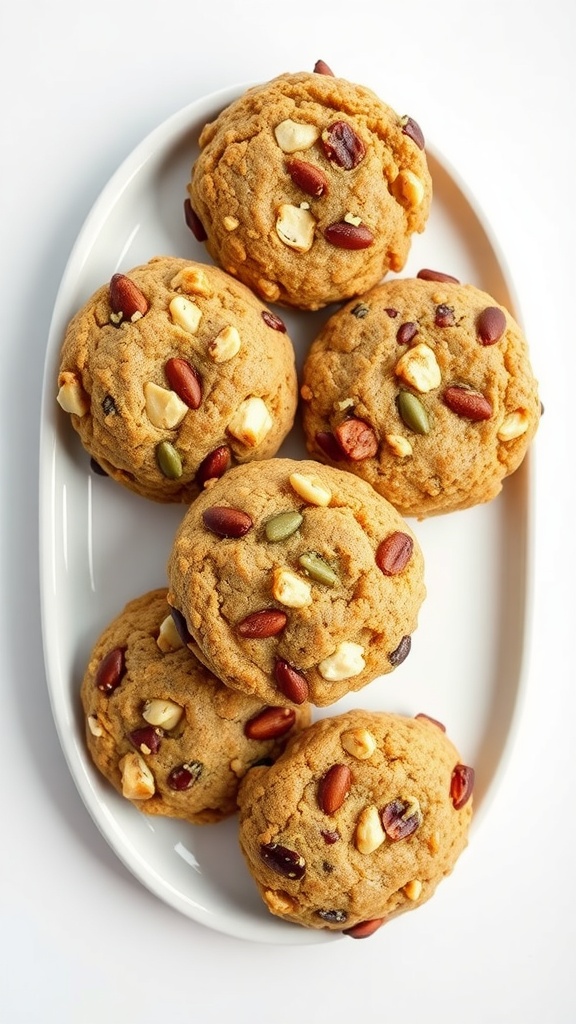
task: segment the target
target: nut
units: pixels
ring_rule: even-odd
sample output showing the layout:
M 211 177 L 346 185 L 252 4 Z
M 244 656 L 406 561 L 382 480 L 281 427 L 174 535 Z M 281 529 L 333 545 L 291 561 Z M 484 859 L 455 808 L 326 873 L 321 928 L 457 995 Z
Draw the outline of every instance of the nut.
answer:
M 409 440 L 402 435 L 396 434 L 385 434 L 385 440 L 395 455 L 400 458 L 404 458 L 413 454 L 413 449 Z
M 355 833 L 354 840 L 356 848 L 360 853 L 367 855 L 372 853 L 382 845 L 386 838 L 386 834 L 382 826 L 378 809 L 375 805 L 370 805 L 363 808 L 358 817 Z
M 266 707 L 258 714 L 245 723 L 244 732 L 247 738 L 262 741 L 277 738 L 286 734 L 294 725 L 297 716 L 293 709 L 280 707 Z
M 209 297 L 212 293 L 208 278 L 204 270 L 197 267 L 185 267 L 177 273 L 171 281 L 169 286 L 172 290 L 185 292 L 187 294 Z
M 350 124 L 344 121 L 337 121 L 324 130 L 321 137 L 322 146 L 327 157 L 333 165 L 346 170 L 352 170 L 363 160 L 366 151 L 364 143 Z
M 272 913 L 277 915 L 288 914 L 292 914 L 297 908 L 297 902 L 286 893 L 281 891 L 265 889 L 262 894 L 264 900 Z
M 224 538 L 239 538 L 245 535 L 252 528 L 253 522 L 250 516 L 242 510 L 229 506 L 211 506 L 203 511 L 202 516 L 204 524 L 210 531 Z
M 183 295 L 179 294 L 172 299 L 169 305 L 169 311 L 173 322 L 186 331 L 192 334 L 197 332 L 202 315 L 201 311 L 198 306 Z
M 400 377 L 420 393 L 426 393 L 438 387 L 441 382 L 441 372 L 434 352 L 428 345 L 421 343 L 409 349 L 402 355 L 395 367 L 395 375 Z
M 303 521 L 303 516 L 296 510 L 290 510 L 278 513 L 267 520 L 264 527 L 266 538 L 269 542 L 277 543 L 287 539 L 299 528 Z
M 460 810 L 471 798 L 474 786 L 475 776 L 474 768 L 461 764 L 457 764 L 454 768 L 452 774 L 450 788 L 450 795 L 453 805 L 456 810 Z
M 273 426 L 273 420 L 265 403 L 261 397 L 251 396 L 242 402 L 230 420 L 227 428 L 228 432 L 243 444 L 249 447 L 255 447 L 263 441 Z
M 74 373 L 70 371 L 64 371 L 59 374 L 58 381 L 59 389 L 57 397 L 57 401 L 63 410 L 68 413 L 83 417 L 88 411 L 90 407 L 90 400 L 84 389 L 78 376 Z
M 145 297 L 136 284 L 125 275 L 118 273 L 112 276 L 109 287 L 109 301 L 112 312 L 110 320 L 117 325 L 124 321 L 134 322 L 147 313 L 149 306 Z
M 318 665 L 318 671 L 323 678 L 329 681 L 338 681 L 354 677 L 365 669 L 364 650 L 362 646 L 354 642 L 344 641 L 337 646 L 335 651 Z
M 340 808 L 350 793 L 352 782 L 352 775 L 348 766 L 340 762 L 331 766 L 319 782 L 317 798 L 320 809 L 326 814 L 332 815 Z
M 355 215 L 350 212 L 346 212 L 343 219 L 345 223 L 347 223 L 356 226 L 360 225 L 362 222 L 362 217 Z
M 168 441 L 162 441 L 156 447 L 155 451 L 157 463 L 160 470 L 165 477 L 169 479 L 179 479 L 182 475 L 183 471 L 182 460 L 180 455 L 176 448 Z
M 213 481 L 220 478 L 226 471 L 230 465 L 231 453 L 227 445 L 221 445 L 208 454 L 201 462 L 196 473 L 195 481 L 200 488 L 206 487 L 209 481 Z
M 208 345 L 208 353 L 211 359 L 216 363 L 222 363 L 231 359 L 239 352 L 241 345 L 240 335 L 236 327 L 227 324 Z
M 399 415 L 406 426 L 414 432 L 420 434 L 425 435 L 429 433 L 430 429 L 430 425 L 427 413 L 424 407 L 418 398 L 410 392 L 401 389 L 396 400 Z
M 304 192 L 314 197 L 319 197 L 326 193 L 328 189 L 328 180 L 324 172 L 319 168 L 305 161 L 294 159 L 286 162 L 286 168 L 294 184 Z
M 418 333 L 418 323 L 408 321 L 402 323 L 398 329 L 396 335 L 397 344 L 409 344 Z
M 324 236 L 328 242 L 338 247 L 350 250 L 358 250 L 367 248 L 373 243 L 374 239 L 373 234 L 367 226 L 363 224 L 356 225 L 343 220 L 344 221 L 335 222 L 326 227 L 324 231 Z
M 332 493 L 328 487 L 315 475 L 311 475 L 295 472 L 290 475 L 289 481 L 294 491 L 309 504 L 325 507 L 329 505 L 332 497 Z
M 95 678 L 95 685 L 104 695 L 109 695 L 118 687 L 125 672 L 125 648 L 117 647 L 107 653 L 102 659 L 98 667 Z
M 157 645 L 163 653 L 168 653 L 178 649 L 184 645 L 175 624 L 172 614 L 168 614 L 160 625 L 159 634 L 157 638 Z
M 283 243 L 297 252 L 302 253 L 309 251 L 314 241 L 315 219 L 307 208 L 286 203 L 282 203 L 277 209 L 276 230 L 278 236 Z
M 328 65 L 327 63 L 320 59 L 316 61 L 313 69 L 315 73 L 334 77 L 334 73 Z
M 266 325 L 272 329 L 286 334 L 286 326 L 280 317 L 268 310 L 262 310 L 261 315 Z
M 433 270 L 434 269 L 423 268 L 416 274 L 417 278 L 425 280 L 444 282 L 460 283 L 458 278 L 442 272 Z
M 90 732 L 95 738 L 99 738 L 104 735 L 104 731 L 101 726 L 96 715 L 87 715 L 87 725 Z
M 422 720 L 428 722 L 432 724 L 443 732 L 446 732 L 446 728 L 443 723 L 436 719 L 424 713 L 417 713 L 414 717 L 418 720 Z
M 351 417 L 342 421 L 334 431 L 337 442 L 345 456 L 353 461 L 362 461 L 375 456 L 378 450 L 378 439 L 374 430 L 371 425 L 360 419 Z
M 492 405 L 485 396 L 468 388 L 459 386 L 450 386 L 443 392 L 443 402 L 457 415 L 475 422 L 489 419 L 492 415 Z
M 487 346 L 494 344 L 500 340 L 506 329 L 506 317 L 503 311 L 500 307 L 486 307 L 480 314 L 478 318 L 476 327 L 479 340 L 482 345 Z
M 309 149 L 316 141 L 320 134 L 319 130 L 314 125 L 304 123 L 296 122 L 290 119 L 286 119 L 278 124 L 274 130 L 276 140 L 281 150 L 286 153 L 291 153 Z
M 202 383 L 200 375 L 193 365 L 184 359 L 176 357 L 168 360 L 164 368 L 167 379 L 171 387 L 186 406 L 193 409 L 198 409 L 202 401 Z
M 370 936 L 376 932 L 386 921 L 386 917 L 383 917 L 361 922 L 343 931 L 344 934 L 355 939 L 362 939 Z
M 287 622 L 287 615 L 283 612 L 273 608 L 259 610 L 250 614 L 237 624 L 237 631 L 241 637 L 249 639 L 264 639 L 278 634 L 283 630 Z
M 403 207 L 417 207 L 421 204 L 425 194 L 424 184 L 412 171 L 405 169 L 400 172 L 391 185 L 391 190 L 394 197 Z
M 299 705 L 303 703 L 308 699 L 309 691 L 308 683 L 304 675 L 287 662 L 281 659 L 277 659 L 275 663 L 274 674 L 276 682 L 281 693 L 294 703 Z
M 132 752 L 125 755 L 119 762 L 119 769 L 121 773 L 122 793 L 125 798 L 132 800 L 146 800 L 152 797 L 155 791 L 155 785 L 152 773 L 141 757 L 137 753 Z
M 401 531 L 394 531 L 385 538 L 379 545 L 376 551 L 375 560 L 378 567 L 386 576 L 392 576 L 402 572 L 410 560 L 413 551 L 414 543 L 412 537 Z
M 339 576 L 332 566 L 315 551 L 305 551 L 298 558 L 299 564 L 314 581 L 329 587 L 336 586 L 339 581 Z
M 188 407 L 179 397 L 175 391 L 168 390 L 150 381 L 144 385 L 145 405 L 146 413 L 151 423 L 158 428 L 171 429 L 177 426 L 181 423 L 188 411 Z
M 174 729 L 180 721 L 184 713 L 184 709 L 177 703 L 167 699 L 153 698 L 146 701 L 142 710 L 142 716 L 150 725 L 161 728 L 167 731 Z
M 436 309 L 434 322 L 436 327 L 444 328 L 452 326 L 455 324 L 456 320 L 454 308 L 450 306 L 443 301 L 441 301 Z
M 223 226 L 227 231 L 231 232 L 237 229 L 240 223 L 240 222 L 235 216 L 228 215 L 223 218 Z
M 373 734 L 366 728 L 360 727 L 348 730 L 341 735 L 341 745 L 350 755 L 360 760 L 366 760 L 370 758 L 378 745 Z
M 419 879 L 413 879 L 404 886 L 403 890 L 408 899 L 414 901 L 418 900 L 422 892 L 423 885 Z
M 273 577 L 272 592 L 275 600 L 288 607 L 295 608 L 304 607 L 312 603 L 311 587 L 305 580 L 288 569 L 279 567 L 274 570 Z
M 520 436 L 526 432 L 530 423 L 530 419 L 525 409 L 518 409 L 505 417 L 497 433 L 498 438 L 502 441 L 510 441 Z

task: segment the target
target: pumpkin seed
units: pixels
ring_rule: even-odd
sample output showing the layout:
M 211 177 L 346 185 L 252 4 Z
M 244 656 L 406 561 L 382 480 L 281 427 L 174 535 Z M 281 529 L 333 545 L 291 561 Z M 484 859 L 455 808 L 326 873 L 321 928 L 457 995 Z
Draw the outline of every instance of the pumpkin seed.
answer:
M 308 574 L 313 579 L 317 582 L 329 586 L 334 586 L 338 583 L 339 579 L 337 574 L 331 566 L 319 555 L 315 552 L 311 551 L 302 554 L 298 560 L 300 565 Z
M 161 441 L 156 448 L 156 456 L 159 467 L 164 476 L 170 479 L 178 479 L 183 473 L 181 456 L 169 441 Z
M 406 391 L 400 391 L 397 397 L 397 405 L 399 414 L 406 426 L 414 432 L 421 434 L 429 434 L 430 426 L 426 411 L 424 407 L 417 397 L 410 392 Z
M 265 531 L 267 540 L 271 542 L 276 542 L 284 540 L 293 534 L 299 527 L 303 520 L 303 516 L 297 510 L 290 510 L 278 514 L 269 519 L 265 525 Z

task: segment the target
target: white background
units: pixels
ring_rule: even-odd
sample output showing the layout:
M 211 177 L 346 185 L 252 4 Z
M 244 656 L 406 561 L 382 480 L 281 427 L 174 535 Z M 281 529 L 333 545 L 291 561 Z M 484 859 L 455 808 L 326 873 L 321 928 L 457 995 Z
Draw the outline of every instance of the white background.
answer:
M 574 854 L 576 693 L 574 658 L 574 394 L 576 387 L 574 234 L 575 8 L 565 0 L 530 5 L 520 2 L 366 2 L 214 3 L 102 0 L 96 5 L 37 2 L 3 7 L 0 31 L 1 140 L 0 219 L 1 474 L 0 743 L 4 797 L 0 829 L 0 1015 L 7 1024 L 136 1024 L 264 1020 L 280 1024 L 355 1024 L 372 1020 L 453 1024 L 566 1023 L 575 1021 L 576 875 Z M 510 267 L 546 411 L 534 448 L 537 484 L 534 607 L 524 703 L 504 776 L 472 844 L 432 902 L 369 939 L 290 948 L 241 942 L 199 926 L 162 904 L 129 875 L 95 829 L 68 773 L 53 726 L 44 672 L 39 619 L 37 536 L 39 409 L 46 338 L 56 293 L 72 244 L 95 198 L 123 158 L 156 124 L 200 95 L 240 82 L 264 80 L 286 70 L 311 69 L 319 57 L 351 81 L 363 82 L 401 112 L 409 111 L 463 178 L 487 215 Z

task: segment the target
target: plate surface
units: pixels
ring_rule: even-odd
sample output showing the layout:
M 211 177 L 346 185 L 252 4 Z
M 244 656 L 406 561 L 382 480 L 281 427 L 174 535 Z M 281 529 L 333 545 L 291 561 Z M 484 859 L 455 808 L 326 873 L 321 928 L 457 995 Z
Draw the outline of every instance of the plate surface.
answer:
M 141 814 L 102 780 L 86 753 L 79 689 L 89 651 L 101 631 L 129 600 L 151 588 L 165 585 L 167 555 L 184 507 L 156 505 L 91 472 L 88 457 L 55 400 L 60 346 L 69 318 L 115 271 L 125 271 L 157 255 L 175 255 L 206 262 L 208 257 L 184 224 L 183 199 L 201 128 L 246 87 L 241 86 L 204 97 L 172 116 L 139 145 L 109 182 L 88 217 L 73 250 L 60 287 L 50 330 L 45 369 L 40 447 L 40 559 L 43 635 L 48 686 L 56 727 L 71 774 L 92 817 L 118 857 L 149 890 L 187 916 L 211 928 L 239 938 L 277 944 L 306 944 L 339 940 L 337 934 L 300 928 L 273 918 L 261 902 L 238 848 L 235 819 L 203 827 Z M 464 761 L 476 768 L 474 835 L 505 765 L 522 693 L 524 652 L 530 605 L 531 559 L 532 458 L 530 454 L 491 504 L 422 522 L 410 521 L 425 552 L 427 595 L 409 659 L 394 672 L 315 716 L 333 714 L 357 706 L 414 714 L 422 711 L 444 722 Z M 428 145 L 427 153 L 434 184 L 432 211 L 425 234 L 415 237 L 403 276 L 412 276 L 423 266 L 440 269 L 485 290 L 519 318 L 507 269 L 484 217 L 446 161 Z M 281 312 L 295 346 L 299 367 L 313 337 L 333 310 L 316 313 Z M 306 456 L 297 428 L 278 454 L 294 457 Z

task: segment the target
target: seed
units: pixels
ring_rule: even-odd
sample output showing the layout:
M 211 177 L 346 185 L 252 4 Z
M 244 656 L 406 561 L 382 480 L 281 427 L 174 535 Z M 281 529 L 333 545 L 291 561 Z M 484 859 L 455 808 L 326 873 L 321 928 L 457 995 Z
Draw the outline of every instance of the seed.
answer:
M 411 636 L 406 634 L 401 640 L 399 644 L 395 650 L 388 654 L 388 659 L 392 666 L 396 667 L 402 663 L 407 657 L 411 649 Z
M 328 179 L 321 169 L 307 162 L 295 159 L 287 161 L 286 168 L 294 184 L 304 192 L 314 197 L 319 197 L 326 193 L 328 189 Z
M 96 673 L 95 682 L 96 687 L 104 694 L 109 695 L 118 687 L 125 672 L 125 654 L 126 648 L 118 647 L 109 652 L 101 661 Z
M 199 409 L 202 399 L 201 377 L 194 367 L 183 358 L 170 358 L 165 365 L 165 373 L 170 386 L 187 406 L 192 409 Z
M 288 708 L 268 707 L 245 723 L 244 733 L 248 739 L 267 740 L 279 737 L 289 732 L 295 723 L 296 715 L 295 710 Z
M 161 744 L 162 731 L 150 725 L 137 729 L 130 733 L 129 737 L 134 746 L 144 754 L 153 754 L 157 753 Z
M 203 770 L 203 765 L 198 761 L 194 760 L 175 767 L 170 772 L 167 779 L 167 782 L 171 789 L 178 791 L 182 791 L 187 789 L 200 778 Z
M 208 454 L 200 464 L 196 473 L 195 479 L 198 486 L 202 489 L 207 481 L 220 478 L 226 471 L 230 465 L 231 457 L 231 451 L 227 445 L 221 445 Z
M 343 923 L 347 920 L 348 916 L 347 912 L 342 909 L 321 909 L 316 912 L 321 919 L 329 923 Z
M 362 939 L 370 936 L 380 928 L 385 922 L 387 918 L 378 918 L 359 923 L 347 929 L 343 930 L 343 934 L 356 939 Z
M 318 446 L 327 457 L 332 461 L 336 462 L 341 461 L 344 457 L 344 453 L 340 447 L 337 439 L 333 433 L 329 431 L 321 431 L 316 433 L 315 440 Z
M 396 336 L 397 344 L 407 344 L 418 334 L 418 324 L 411 322 L 404 322 L 398 329 Z
M 445 327 L 452 326 L 455 322 L 455 316 L 453 307 L 451 307 L 445 304 L 441 304 L 436 307 L 435 316 L 435 326 L 443 328 Z
M 204 524 L 210 531 L 224 538 L 238 538 L 244 536 L 252 528 L 253 522 L 250 516 L 242 510 L 227 506 L 211 506 L 203 511 L 202 516 Z
M 389 839 L 394 842 L 404 839 L 417 830 L 421 823 L 421 816 L 418 804 L 414 801 L 406 801 L 398 799 L 387 804 L 381 812 L 382 825 Z
M 295 704 L 299 705 L 303 703 L 308 699 L 309 691 L 308 683 L 305 676 L 287 662 L 281 659 L 277 659 L 274 668 L 274 674 L 276 682 L 281 693 Z
M 338 575 L 332 567 L 317 553 L 313 551 L 308 551 L 299 556 L 298 560 L 300 565 L 308 574 L 315 581 L 330 587 L 335 586 L 339 581 Z
M 264 639 L 279 634 L 284 628 L 288 619 L 287 614 L 276 609 L 263 609 L 250 614 L 244 619 L 237 624 L 237 630 L 240 636 L 249 639 Z
M 477 334 L 482 345 L 487 346 L 491 345 L 499 341 L 503 335 L 506 329 L 506 317 L 502 310 L 498 307 L 486 307 L 479 316 L 477 322 Z
M 355 305 L 350 311 L 352 315 L 359 319 L 363 319 L 369 314 L 370 308 L 366 303 L 360 302 Z
M 375 456 L 378 450 L 378 439 L 374 430 L 367 422 L 354 417 L 350 417 L 339 424 L 334 433 L 337 441 L 345 456 L 354 461 L 362 461 Z
M 417 122 L 409 116 L 404 116 L 401 120 L 402 132 L 414 141 L 417 146 L 422 150 L 425 148 L 425 141 L 423 133 Z
M 452 774 L 450 788 L 450 795 L 455 809 L 458 810 L 465 806 L 471 797 L 473 792 L 475 777 L 474 769 L 468 766 L 461 764 L 457 764 L 454 769 Z
M 395 531 L 386 537 L 379 545 L 376 551 L 375 560 L 378 567 L 385 575 L 390 576 L 396 575 L 404 570 L 411 557 L 413 549 L 413 540 L 409 535 L 400 531 Z
M 181 458 L 178 452 L 170 442 L 166 441 L 161 441 L 156 448 L 156 456 L 159 467 L 164 476 L 170 479 L 177 479 L 181 477 L 183 471 Z
M 315 64 L 313 69 L 315 73 L 334 77 L 334 73 L 326 63 L 322 60 L 318 60 Z
M 321 140 L 324 151 L 327 157 L 333 164 L 346 170 L 352 170 L 361 162 L 365 154 L 365 145 L 349 123 L 342 121 L 336 121 L 322 132 Z
M 185 220 L 187 225 L 194 235 L 198 242 L 204 242 L 207 238 L 207 234 L 198 216 L 192 207 L 189 199 L 184 200 L 184 208 Z
M 406 391 L 400 391 L 397 397 L 397 406 L 399 414 L 406 426 L 414 432 L 424 435 L 429 434 L 430 426 L 426 411 L 418 398 L 410 392 Z
M 423 268 L 416 274 L 417 278 L 430 281 L 449 282 L 460 284 L 459 279 L 448 274 L 430 269 Z
M 262 844 L 260 848 L 260 854 L 263 861 L 273 870 L 287 878 L 299 880 L 304 877 L 306 869 L 306 863 L 304 858 L 295 851 L 291 850 L 284 846 L 274 842 L 266 844 Z
M 492 405 L 486 397 L 465 387 L 451 386 L 444 391 L 443 400 L 450 409 L 459 416 L 474 421 L 488 420 L 492 415 Z
M 299 527 L 303 521 L 303 516 L 297 510 L 290 510 L 278 514 L 270 518 L 265 525 L 265 532 L 267 540 L 271 542 L 277 542 L 285 540 L 293 534 Z
M 264 321 L 270 328 L 286 334 L 286 327 L 283 321 L 275 314 L 267 310 L 263 310 L 261 314 Z
M 367 248 L 373 243 L 374 237 L 371 231 L 363 224 L 357 225 L 351 224 L 345 221 L 341 221 L 330 224 L 324 231 L 324 236 L 328 242 L 338 247 L 350 250 L 359 250 Z

